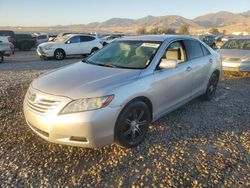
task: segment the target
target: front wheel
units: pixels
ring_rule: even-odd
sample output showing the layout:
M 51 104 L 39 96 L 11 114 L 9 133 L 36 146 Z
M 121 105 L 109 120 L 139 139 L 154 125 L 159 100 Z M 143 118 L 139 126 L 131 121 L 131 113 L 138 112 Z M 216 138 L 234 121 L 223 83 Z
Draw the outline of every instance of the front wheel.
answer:
M 65 54 L 63 50 L 61 49 L 57 49 L 54 53 L 54 58 L 57 60 L 63 60 L 65 58 Z
M 219 80 L 219 74 L 215 72 L 214 72 L 211 76 L 208 83 L 207 87 L 206 92 L 204 95 L 204 99 L 209 100 L 211 100 L 215 95 L 217 87 Z
M 145 137 L 146 134 L 148 129 L 148 126 L 151 120 L 151 115 L 150 111 L 148 107 L 145 103 L 140 101 L 137 101 L 127 105 L 120 114 L 116 124 L 115 131 L 115 139 L 118 144 L 124 147 L 129 148 L 134 147 L 141 143 Z

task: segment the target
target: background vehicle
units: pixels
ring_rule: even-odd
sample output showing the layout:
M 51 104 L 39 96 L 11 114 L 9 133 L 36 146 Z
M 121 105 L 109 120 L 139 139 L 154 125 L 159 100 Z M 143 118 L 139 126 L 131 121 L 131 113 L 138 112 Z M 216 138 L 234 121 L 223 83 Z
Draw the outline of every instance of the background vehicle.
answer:
M 100 41 L 100 40 L 95 37 L 90 35 L 76 34 L 69 34 L 59 38 L 58 38 L 53 42 L 49 42 L 41 44 L 38 46 L 37 51 L 38 55 L 42 58 L 53 57 L 57 60 L 61 60 L 65 58 L 66 56 L 75 55 L 85 55 L 93 53 L 103 47 Z
M 216 48 L 216 39 L 217 37 L 213 35 L 206 35 L 199 38 L 209 46 L 214 49 Z
M 250 72 L 250 37 L 239 37 L 237 38 L 232 38 L 227 41 L 221 48 L 221 49 L 217 51 L 221 54 L 222 60 L 223 69 L 225 70 L 232 71 L 246 72 Z
M 37 33 L 35 34 L 36 38 L 37 44 L 38 45 L 45 42 L 49 41 L 49 35 L 46 33 Z
M 15 33 L 15 39 L 13 44 L 14 44 L 16 48 L 21 49 L 19 50 L 27 51 L 31 50 L 31 48 L 35 47 L 37 43 L 36 38 L 36 37 L 29 33 Z
M 124 36 L 124 34 L 112 34 L 114 35 L 105 36 L 101 38 L 100 38 L 102 42 L 102 43 L 104 46 L 114 41 L 115 40 Z
M 9 37 L 8 40 L 9 42 L 14 43 L 14 41 L 15 35 L 13 31 L 9 30 L 0 30 L 0 36 L 8 36 Z
M 8 41 L 12 43 L 14 46 L 20 50 L 28 51 L 29 50 L 36 45 L 37 41 L 36 42 L 36 37 L 29 33 L 14 33 L 13 31 L 7 30 L 0 30 L 0 37 L 3 36 L 8 36 Z
M 57 36 L 57 34 L 49 34 L 49 38 L 48 41 L 54 41 L 54 40 Z
M 194 98 L 202 95 L 205 99 L 210 100 L 215 94 L 221 71 L 221 62 L 219 54 L 199 40 L 186 36 L 176 36 L 159 35 L 155 36 L 142 36 L 126 37 L 113 42 L 83 61 L 44 75 L 35 80 L 31 84 L 24 101 L 24 112 L 26 120 L 31 129 L 44 139 L 56 143 L 86 147 L 97 147 L 115 142 L 124 147 L 133 147 L 142 142 L 147 132 L 149 123 L 176 109 Z M 71 35 L 70 38 L 78 36 L 82 35 Z
M 1 64 L 4 60 L 4 56 L 9 56 L 15 52 L 13 50 L 14 48 L 13 44 L 8 42 L 4 42 L 0 41 L 0 62 Z

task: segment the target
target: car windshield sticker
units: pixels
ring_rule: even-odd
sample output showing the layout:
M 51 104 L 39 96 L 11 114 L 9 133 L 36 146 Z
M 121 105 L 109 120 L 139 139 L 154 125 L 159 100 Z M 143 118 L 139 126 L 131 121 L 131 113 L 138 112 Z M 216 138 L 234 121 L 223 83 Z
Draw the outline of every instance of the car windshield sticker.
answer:
M 153 43 L 144 43 L 143 42 L 142 47 L 146 47 L 157 48 L 159 47 L 159 44 Z

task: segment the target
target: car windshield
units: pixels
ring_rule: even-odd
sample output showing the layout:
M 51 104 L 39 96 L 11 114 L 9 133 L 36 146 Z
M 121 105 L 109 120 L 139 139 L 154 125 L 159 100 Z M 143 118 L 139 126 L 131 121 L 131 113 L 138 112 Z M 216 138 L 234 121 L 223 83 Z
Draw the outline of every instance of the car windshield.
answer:
M 224 44 L 221 48 L 222 49 L 233 49 L 246 50 L 250 50 L 250 39 L 233 39 L 231 40 L 230 40 Z
M 118 41 L 108 45 L 104 48 L 88 58 L 89 59 L 83 60 L 87 63 L 103 66 L 118 68 L 137 69 L 142 69 L 148 66 L 156 53 L 161 43 L 159 42 L 134 41 Z
M 65 42 L 72 36 L 68 35 L 63 35 L 65 36 L 58 37 L 54 40 L 57 42 Z

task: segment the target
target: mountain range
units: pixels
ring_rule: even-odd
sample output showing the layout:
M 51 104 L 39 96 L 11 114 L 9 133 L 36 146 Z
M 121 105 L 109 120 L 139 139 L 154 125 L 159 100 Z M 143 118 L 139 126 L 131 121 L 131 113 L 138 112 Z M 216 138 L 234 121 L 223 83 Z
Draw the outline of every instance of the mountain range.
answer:
M 137 29 L 143 27 L 148 30 L 154 28 L 170 28 L 177 29 L 183 24 L 189 24 L 191 32 L 195 33 L 196 32 L 206 31 L 212 28 L 217 28 L 221 31 L 226 30 L 228 33 L 242 31 L 250 31 L 250 11 L 241 13 L 236 13 L 221 11 L 222 12 L 213 13 L 205 15 L 192 19 L 188 19 L 181 16 L 176 15 L 160 16 L 149 16 L 138 19 L 117 18 L 113 18 L 103 22 L 95 22 L 87 24 L 68 25 L 62 26 L 61 25 L 48 27 L 0 27 L 0 29 L 11 29 L 16 31 L 49 32 L 60 32 L 64 31 L 85 32 L 120 32 L 135 33 Z

